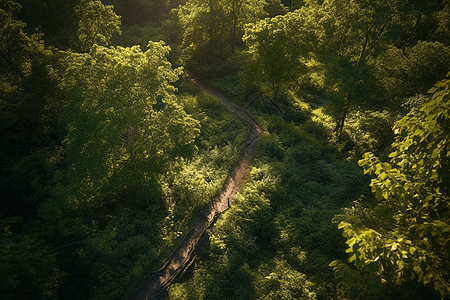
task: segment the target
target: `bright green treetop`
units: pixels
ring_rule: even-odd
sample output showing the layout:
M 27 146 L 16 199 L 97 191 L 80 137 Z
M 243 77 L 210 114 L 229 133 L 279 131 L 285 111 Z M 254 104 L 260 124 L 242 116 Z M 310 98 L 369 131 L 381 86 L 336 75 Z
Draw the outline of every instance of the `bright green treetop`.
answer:
M 250 58 L 246 69 L 259 68 L 257 72 L 251 70 L 248 75 L 248 80 L 253 81 L 259 77 L 259 79 L 270 84 L 273 94 L 275 100 L 279 91 L 282 86 L 290 83 L 296 80 L 301 72 L 301 69 L 304 65 L 302 61 L 302 56 L 305 52 L 305 45 L 307 41 L 302 34 L 303 27 L 305 23 L 298 11 L 271 18 L 267 18 L 256 23 L 247 25 L 245 29 L 245 34 L 243 38 L 249 49 L 248 51 Z
M 74 38 L 77 50 L 81 52 L 89 52 L 90 48 L 95 44 L 104 46 L 108 46 L 113 33 L 118 32 L 120 33 L 120 26 L 121 24 L 120 17 L 114 13 L 114 9 L 112 5 L 103 5 L 100 0 L 89 1 L 85 0 L 80 2 L 78 6 L 76 6 L 75 11 L 79 18 L 76 31 L 75 38 Z
M 77 195 L 83 200 L 102 195 L 114 188 L 119 188 L 145 181 L 157 174 L 167 171 L 170 164 L 174 164 L 182 157 L 189 157 L 195 150 L 194 139 L 199 133 L 199 124 L 185 112 L 174 94 L 175 88 L 170 84 L 178 79 L 181 69 L 173 69 L 165 57 L 170 49 L 161 42 L 157 43 L 150 42 L 147 50 L 144 54 L 137 45 L 131 48 L 109 48 L 94 46 L 89 54 L 74 54 L 69 58 L 70 64 L 65 79 L 65 83 L 69 92 L 69 102 L 64 115 L 68 124 L 67 149 L 67 157 L 70 164 L 68 175 Z

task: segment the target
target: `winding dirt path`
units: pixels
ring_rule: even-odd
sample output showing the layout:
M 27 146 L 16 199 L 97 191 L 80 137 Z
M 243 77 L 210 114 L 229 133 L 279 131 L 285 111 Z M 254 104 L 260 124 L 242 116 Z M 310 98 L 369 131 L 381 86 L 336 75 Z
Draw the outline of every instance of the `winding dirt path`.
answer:
M 165 263 L 159 270 L 152 272 L 150 276 L 127 300 L 139 300 L 164 299 L 167 293 L 167 287 L 175 280 L 183 275 L 195 261 L 196 255 L 200 247 L 199 243 L 205 235 L 205 231 L 217 218 L 224 211 L 229 208 L 238 193 L 242 188 L 245 182 L 245 178 L 248 173 L 257 148 L 257 142 L 262 132 L 258 126 L 255 118 L 244 109 L 237 105 L 222 94 L 212 89 L 198 81 L 198 79 L 187 70 L 185 70 L 186 75 L 189 80 L 196 83 L 201 90 L 217 98 L 223 105 L 231 108 L 232 112 L 238 116 L 245 125 L 247 129 L 248 135 L 242 147 L 239 162 L 229 173 L 225 184 L 221 191 L 215 196 L 197 217 L 194 225 L 185 236 L 179 246 L 174 250 Z

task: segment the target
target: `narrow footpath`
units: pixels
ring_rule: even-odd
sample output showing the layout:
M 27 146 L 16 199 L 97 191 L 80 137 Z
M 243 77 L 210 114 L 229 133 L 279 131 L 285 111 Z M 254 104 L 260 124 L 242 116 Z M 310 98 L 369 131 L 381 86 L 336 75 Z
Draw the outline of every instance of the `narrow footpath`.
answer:
M 164 299 L 167 295 L 167 287 L 173 282 L 183 276 L 183 275 L 195 261 L 197 253 L 200 247 L 199 243 L 205 235 L 205 231 L 217 218 L 224 211 L 232 204 L 237 194 L 242 188 L 245 182 L 245 178 L 248 173 L 257 149 L 257 142 L 262 132 L 258 126 L 255 118 L 244 109 L 237 105 L 225 96 L 203 84 L 193 75 L 187 70 L 185 70 L 186 75 L 189 80 L 196 83 L 201 90 L 215 97 L 225 106 L 230 107 L 233 113 L 238 116 L 245 125 L 247 129 L 248 135 L 242 147 L 238 164 L 229 172 L 227 179 L 223 188 L 209 203 L 196 218 L 195 225 L 191 228 L 177 248 L 174 250 L 165 263 L 159 270 L 152 272 L 148 279 L 127 299 L 130 300 L 149 300 Z

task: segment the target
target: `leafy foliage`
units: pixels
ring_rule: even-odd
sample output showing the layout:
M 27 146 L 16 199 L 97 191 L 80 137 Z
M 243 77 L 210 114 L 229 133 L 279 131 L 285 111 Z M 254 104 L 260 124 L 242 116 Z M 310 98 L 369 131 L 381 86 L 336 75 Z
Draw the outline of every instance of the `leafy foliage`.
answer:
M 30 214 L 35 214 L 38 203 L 48 194 L 39 188 L 41 184 L 45 186 L 44 190 L 48 190 L 47 181 L 51 176 L 44 167 L 46 158 L 50 159 L 54 153 L 61 136 L 58 126 L 58 121 L 65 102 L 64 95 L 60 87 L 59 67 L 63 64 L 60 60 L 65 56 L 55 50 L 44 45 L 43 35 L 38 32 L 28 33 L 26 24 L 19 19 L 21 6 L 14 1 L 2 1 L 0 5 L 1 40 L 0 53 L 0 67 L 3 71 L 0 77 L 0 108 L 2 112 L 0 119 L 0 129 L 3 137 L 0 143 L 0 187 L 3 197 L 0 210 L 6 209 L 5 215 L 19 215 L 25 217 Z
M 360 163 L 365 169 L 365 173 L 372 173 L 376 175 L 371 184 L 372 190 L 379 202 L 374 212 L 386 220 L 376 229 L 369 224 L 359 225 L 342 221 L 339 226 L 343 231 L 343 235 L 347 238 L 349 261 L 354 263 L 359 271 L 366 273 L 385 284 L 387 276 L 394 276 L 399 283 L 414 280 L 430 286 L 441 298 L 448 296 L 450 291 L 446 270 L 448 269 L 448 248 L 450 244 L 450 235 L 448 198 L 449 176 L 449 142 L 448 121 L 450 80 L 446 79 L 437 83 L 429 92 L 434 94 L 432 99 L 423 105 L 421 109 L 414 109 L 406 116 L 396 123 L 395 130 L 399 135 L 393 145 L 395 151 L 390 154 L 391 163 L 383 163 L 371 153 L 366 153 Z M 336 261 L 330 265 L 340 269 Z
M 171 67 L 185 64 L 206 76 L 227 74 L 210 82 L 257 113 L 263 133 L 255 165 L 234 207 L 224 214 L 209 232 L 211 239 L 187 282 L 172 286 L 170 293 L 172 299 L 346 299 L 425 299 L 448 295 L 449 207 L 448 80 L 439 82 L 428 96 L 422 94 L 449 70 L 449 0 L 339 1 L 296 0 L 289 14 L 279 0 L 190 1 L 168 14 L 168 2 L 150 0 L 4 0 L 0 2 L 0 126 L 0 188 L 1 194 L 0 219 L 0 294 L 7 299 L 123 299 L 145 280 L 146 271 L 158 269 L 188 228 L 194 214 L 219 190 L 230 167 L 235 163 L 246 132 L 241 122 L 214 99 L 199 92 L 193 83 L 178 81 L 182 70 Z M 353 158 L 368 150 L 361 163 L 373 176 L 371 197 L 368 176 L 364 177 Z M 323 108 L 310 107 L 311 93 L 321 95 L 329 101 Z M 333 219 L 341 222 L 344 238 L 331 219 L 356 198 L 355 205 Z M 394 141 L 393 122 L 411 112 L 394 127 L 399 135 Z M 121 19 L 125 25 L 139 24 L 133 27 L 121 27 L 125 34 L 119 37 Z M 332 137 L 333 129 L 341 132 L 341 142 Z M 352 263 L 344 263 L 346 246 Z M 327 266 L 331 260 L 337 276 Z M 183 1 L 171 1 L 172 8 Z M 385 162 L 392 148 L 391 162 Z M 116 48 L 107 48 L 112 39 Z M 266 103 L 276 98 L 277 104 Z
M 90 1 L 82 1 L 75 9 L 76 14 L 79 15 L 79 21 L 75 40 L 77 48 L 80 52 L 89 52 L 89 51 L 93 45 L 108 46 L 114 32 L 120 32 L 120 18 L 114 12 L 112 6 L 104 6 L 100 0 Z
M 179 20 L 183 33 L 183 44 L 184 51 L 187 56 L 186 62 L 189 68 L 196 72 L 204 75 L 208 75 L 209 69 L 216 67 L 219 61 L 225 61 L 234 50 L 236 44 L 242 35 L 244 24 L 255 21 L 265 15 L 264 7 L 266 1 L 256 0 L 209 1 L 188 0 L 186 4 L 177 8 Z M 204 68 L 203 64 L 207 64 L 208 68 Z
M 0 289 L 3 299 L 17 299 L 18 296 L 22 299 L 57 299 L 56 291 L 58 286 L 64 275 L 58 268 L 56 264 L 56 255 L 45 245 L 44 241 L 32 235 L 17 235 L 14 229 L 21 223 L 20 217 L 5 219 L 2 218 L 1 223 L 2 228 L 0 246 L 0 273 L 3 279 L 0 285 Z
M 247 26 L 245 32 L 243 39 L 249 48 L 248 53 L 251 56 L 246 67 L 246 71 L 252 74 L 246 74 L 243 78 L 244 80 L 255 79 L 253 75 L 257 74 L 262 77 L 258 79 L 270 84 L 274 99 L 277 99 L 280 89 L 280 85 L 289 83 L 296 80 L 295 75 L 300 73 L 303 66 L 301 59 L 301 50 L 305 47 L 301 44 L 305 43 L 304 39 L 299 39 L 298 33 L 301 25 L 296 17 L 295 13 L 289 13 L 285 15 L 269 18 Z
M 305 275 L 297 271 L 289 265 L 289 263 L 284 260 L 275 259 L 274 261 L 275 267 L 271 268 L 266 265 L 261 266 L 259 272 L 269 274 L 262 279 L 259 278 L 256 284 L 258 297 L 255 299 L 281 299 L 285 300 L 290 299 L 308 299 L 312 300 L 317 299 L 315 293 L 311 291 L 312 287 L 312 283 L 308 281 Z
M 261 139 L 255 165 L 251 171 L 247 183 L 231 208 L 219 218 L 210 232 L 209 246 L 195 267 L 192 276 L 185 281 L 170 288 L 170 297 L 176 299 L 224 299 L 272 299 L 289 299 L 298 298 L 311 299 L 331 297 L 342 294 L 335 286 L 332 272 L 326 270 L 329 261 L 342 256 L 339 252 L 345 249 L 344 240 L 337 235 L 338 231 L 331 221 L 341 203 L 345 203 L 348 197 L 357 197 L 364 189 L 365 181 L 356 163 L 339 163 L 335 157 L 338 153 L 327 141 L 330 133 L 309 119 L 309 112 L 302 111 L 305 123 L 287 123 L 281 116 L 266 116 L 260 119 L 262 127 L 265 131 Z M 299 105 L 300 109 L 306 109 L 304 105 Z
M 356 157 L 360 157 L 364 153 L 369 151 L 380 157 L 387 157 L 391 150 L 391 145 L 394 141 L 395 137 L 394 130 L 392 129 L 393 125 L 398 118 L 388 111 L 385 110 L 380 112 L 374 111 L 356 112 L 349 115 L 347 123 L 346 132 L 350 136 L 350 141 L 354 145 L 353 149 Z
M 395 98 L 402 98 L 419 94 L 425 94 L 429 88 L 437 81 L 445 76 L 448 71 L 450 52 L 449 47 L 441 43 L 428 41 L 420 41 L 414 46 L 401 49 L 392 46 L 387 49 L 377 62 L 381 75 L 383 84 L 386 88 L 390 97 Z
M 0 50 L 1 65 L 4 70 L 8 70 L 11 72 L 6 72 L 1 76 L 5 79 L 8 79 L 12 71 L 22 79 L 24 79 L 26 75 L 29 75 L 30 69 L 30 62 L 33 61 L 33 56 L 38 55 L 42 56 L 43 48 L 43 41 L 41 40 L 42 34 L 35 34 L 29 35 L 24 31 L 26 24 L 22 21 L 18 20 L 15 16 L 20 10 L 21 6 L 16 2 L 12 0 L 1 2 L 0 7 L 0 21 L 2 26 L 0 33 L 0 41 L 1 45 Z
M 109 49 L 98 46 L 93 48 L 90 54 L 75 54 L 70 57 L 71 63 L 66 76 L 66 84 L 71 93 L 65 114 L 68 125 L 67 152 L 71 166 L 68 174 L 69 182 L 83 182 L 84 187 L 75 194 L 82 199 L 88 199 L 111 191 L 111 186 L 127 186 L 166 171 L 170 165 L 174 163 L 178 157 L 190 157 L 196 150 L 194 140 L 199 133 L 198 122 L 186 114 L 173 93 L 174 89 L 169 83 L 177 80 L 180 70 L 173 70 L 165 58 L 169 48 L 161 43 L 150 43 L 146 52 L 142 53 L 138 47 Z
M 271 85 L 271 93 L 276 96 L 287 87 L 315 89 L 327 98 L 326 112 L 334 118 L 335 122 L 334 130 L 341 139 L 346 118 L 354 111 L 377 110 L 384 108 L 395 109 L 394 105 L 398 105 L 398 99 L 418 93 L 424 93 L 428 87 L 447 72 L 448 58 L 446 45 L 432 41 L 421 41 L 416 30 L 425 35 L 432 35 L 436 28 L 424 28 L 422 16 L 431 22 L 437 21 L 431 16 L 443 8 L 437 2 L 427 5 L 419 5 L 413 1 L 355 1 L 342 2 L 338 1 L 307 1 L 298 9 L 285 15 L 269 18 L 247 26 L 244 40 L 248 46 L 247 59 L 244 70 L 241 74 L 241 81 L 248 93 L 260 90 L 267 90 L 266 84 Z
M 66 50 L 71 49 L 78 52 L 89 52 L 90 48 L 95 44 L 106 46 L 110 44 L 111 35 L 115 32 L 120 32 L 120 17 L 114 13 L 113 5 L 105 5 L 99 0 L 70 0 L 66 1 L 30 0 L 20 0 L 19 2 L 23 5 L 24 9 L 22 16 L 25 22 L 33 29 L 39 27 L 44 33 L 46 37 L 46 42 L 55 47 Z

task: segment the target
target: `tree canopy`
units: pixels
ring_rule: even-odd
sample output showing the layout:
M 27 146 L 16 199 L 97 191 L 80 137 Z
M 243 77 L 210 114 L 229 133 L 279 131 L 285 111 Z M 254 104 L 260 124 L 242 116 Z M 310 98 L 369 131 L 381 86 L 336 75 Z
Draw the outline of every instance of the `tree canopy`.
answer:
M 309 299 L 422 300 L 447 299 L 450 295 L 450 171 L 450 72 L 450 0 L 302 0 L 0 0 L 0 226 L 0 294 L 3 299 L 125 299 L 147 279 L 149 272 L 160 269 L 208 202 L 233 180 L 232 167 L 245 155 L 248 118 L 238 119 L 234 104 L 243 107 L 259 124 L 258 152 L 238 196 L 207 231 L 209 239 L 200 240 L 205 246 L 192 252 L 196 259 L 181 281 L 168 287 L 169 299 Z M 201 88 L 192 80 L 191 73 L 201 78 Z M 232 107 L 224 107 L 215 96 L 226 102 L 235 102 Z
M 449 262 L 450 233 L 449 196 L 450 178 L 448 172 L 450 165 L 450 135 L 449 130 L 450 80 L 445 78 L 428 91 L 433 94 L 432 98 L 419 109 L 415 109 L 396 123 L 395 130 L 398 136 L 393 146 L 395 151 L 390 154 L 391 162 L 382 162 L 371 153 L 366 153 L 359 164 L 364 167 L 366 173 L 373 173 L 375 177 L 371 183 L 372 191 L 380 203 L 373 209 L 374 217 L 367 219 L 359 219 L 355 221 L 350 217 L 339 224 L 348 243 L 349 262 L 355 264 L 358 270 L 385 283 L 392 279 L 400 283 L 412 280 L 431 286 L 441 298 L 447 297 L 450 293 L 450 285 L 446 279 Z M 339 272 L 344 272 L 344 267 L 336 261 L 331 264 Z
M 70 62 L 65 79 L 65 84 L 69 90 L 68 103 L 63 117 L 68 124 L 67 147 L 67 158 L 70 163 L 69 181 L 80 187 L 79 182 L 83 182 L 80 196 L 84 199 L 103 195 L 115 187 L 123 187 L 167 171 L 168 167 L 183 157 L 190 157 L 195 151 L 194 139 L 199 133 L 198 122 L 186 113 L 174 94 L 175 88 L 170 84 L 177 80 L 181 70 L 172 68 L 166 57 L 170 49 L 162 43 L 150 42 L 147 50 L 144 54 L 138 46 L 130 48 L 106 48 L 99 46 L 94 46 L 89 54 L 73 54 L 68 58 Z
M 74 0 L 66 1 L 52 0 L 48 1 L 44 0 L 21 0 L 22 9 L 21 16 L 23 20 L 28 26 L 28 31 L 38 27 L 45 34 L 47 43 L 64 50 L 69 49 L 79 52 L 89 52 L 91 46 L 95 44 L 106 46 L 110 45 L 110 41 L 111 37 L 114 32 L 120 32 L 120 17 L 115 13 L 112 5 L 105 5 L 99 0 Z
M 245 24 L 253 22 L 266 15 L 264 8 L 267 2 L 261 0 L 243 0 L 221 1 L 209 1 L 188 0 L 186 4 L 178 8 L 178 16 L 183 32 L 183 44 L 186 52 L 191 58 L 186 62 L 195 67 L 195 62 L 200 62 L 208 64 L 211 68 L 213 62 L 218 60 L 223 61 L 227 59 L 231 53 L 235 51 L 236 45 L 243 35 L 243 29 Z

